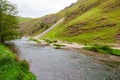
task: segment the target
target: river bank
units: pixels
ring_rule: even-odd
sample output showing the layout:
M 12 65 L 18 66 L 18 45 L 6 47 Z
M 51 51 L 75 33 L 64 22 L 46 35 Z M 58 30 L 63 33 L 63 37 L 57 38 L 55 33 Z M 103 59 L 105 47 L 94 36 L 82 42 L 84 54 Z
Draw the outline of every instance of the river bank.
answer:
M 118 56 L 113 55 L 109 54 L 107 54 L 96 52 L 90 51 L 83 49 L 85 46 L 86 45 L 83 45 L 75 43 L 68 43 L 61 41 L 59 41 L 55 43 L 50 43 L 49 46 L 54 47 L 54 44 L 60 44 L 65 46 L 61 48 L 64 49 L 76 51 L 80 53 L 85 54 L 85 55 L 93 57 L 98 59 L 98 58 L 103 60 L 104 58 L 104 60 L 115 61 L 120 62 L 120 57 Z M 44 40 L 40 40 L 41 44 L 40 42 L 40 45 L 47 45 L 47 44 Z M 114 45 L 112 48 L 116 49 L 120 49 L 120 47 L 117 45 L 118 46 Z
M 29 64 L 24 60 L 19 60 L 15 53 L 13 53 L 13 48 L 11 52 L 11 49 L 10 51 L 8 47 L 3 44 L 0 44 L 0 80 L 36 80 L 35 74 L 34 76 L 29 70 Z
M 96 58 L 92 56 L 84 54 L 86 53 L 78 52 L 80 51 L 73 48 L 55 49 L 51 46 L 47 46 L 44 44 L 37 44 L 36 42 L 25 40 L 15 40 L 17 41 L 13 41 L 13 42 L 19 50 L 20 52 L 18 53 L 20 58 L 22 59 L 26 59 L 30 64 L 30 70 L 37 76 L 37 80 L 102 80 L 100 79 L 105 80 L 109 79 L 114 80 L 119 80 L 120 76 L 119 78 L 120 68 L 119 70 L 120 65 L 119 62 L 115 62 L 115 61 L 112 62 L 108 60 L 108 61 L 105 60 L 98 56 L 97 58 Z

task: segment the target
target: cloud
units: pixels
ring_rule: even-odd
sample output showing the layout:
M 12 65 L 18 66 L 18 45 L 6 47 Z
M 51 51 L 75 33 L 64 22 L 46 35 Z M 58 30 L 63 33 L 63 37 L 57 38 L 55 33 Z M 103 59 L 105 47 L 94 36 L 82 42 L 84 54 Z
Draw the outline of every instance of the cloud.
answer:
M 68 6 L 72 3 L 76 2 L 78 0 L 7 0 L 9 1 L 17 5 L 17 6 L 19 13 L 18 15 L 25 17 L 39 17 L 43 16 L 47 14 L 54 13 L 59 11 L 67 6 Z

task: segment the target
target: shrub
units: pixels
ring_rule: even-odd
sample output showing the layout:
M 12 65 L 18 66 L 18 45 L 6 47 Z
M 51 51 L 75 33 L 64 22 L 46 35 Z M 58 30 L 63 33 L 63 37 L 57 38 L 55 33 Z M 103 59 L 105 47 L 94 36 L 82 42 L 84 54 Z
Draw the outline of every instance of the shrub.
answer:
M 57 40 L 53 40 L 54 44 L 55 43 L 59 42 Z
M 58 44 L 52 44 L 55 46 L 61 46 L 62 47 L 66 45 Z
M 113 54 L 112 49 L 108 46 L 105 45 L 101 46 L 101 49 L 107 52 L 108 53 Z
M 54 42 L 48 39 L 44 39 L 46 43 L 52 43 Z
M 37 39 L 31 38 L 28 40 L 33 41 L 39 43 L 41 42 Z
M 58 44 L 53 44 L 55 49 L 60 49 L 65 45 Z
M 88 46 L 84 47 L 84 49 L 92 51 L 104 53 L 117 55 L 120 55 L 119 51 L 120 50 L 116 51 L 118 50 L 115 51 L 115 49 L 113 49 L 106 45 L 102 45 L 94 44 L 96 45 Z M 118 53 L 119 53 L 119 54 L 118 54 Z
M 57 49 L 61 49 L 61 46 L 56 46 L 53 48 Z
M 44 39 L 46 43 L 57 43 L 59 41 L 55 40 Z
M 112 50 L 109 46 L 105 45 L 100 45 L 96 44 L 92 46 L 91 49 L 93 51 L 106 53 L 112 53 Z

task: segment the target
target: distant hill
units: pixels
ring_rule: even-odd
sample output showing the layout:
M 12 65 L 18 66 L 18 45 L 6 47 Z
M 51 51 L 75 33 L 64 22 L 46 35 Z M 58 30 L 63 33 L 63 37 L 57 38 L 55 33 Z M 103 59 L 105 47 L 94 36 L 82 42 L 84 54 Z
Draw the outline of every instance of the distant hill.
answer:
M 19 24 L 21 24 L 28 21 L 32 19 L 33 18 L 27 18 L 18 16 L 17 19 L 18 17 Z
M 85 43 L 95 43 L 99 42 L 114 43 L 119 43 L 120 41 L 120 1 L 118 0 L 78 0 L 77 3 L 74 3 L 68 7 L 67 7 L 61 11 L 55 14 L 53 14 L 46 16 L 43 17 L 38 20 L 39 19 L 30 20 L 35 23 L 31 23 L 30 21 L 23 24 L 22 25 L 30 24 L 26 26 L 24 27 L 26 28 L 30 27 L 29 25 L 32 25 L 30 31 L 26 33 L 32 33 L 28 35 L 37 35 L 37 31 L 38 33 L 38 34 L 44 31 L 45 30 L 61 18 L 64 17 L 65 17 L 65 21 L 61 23 L 52 30 L 42 37 L 42 38 L 59 39 L 68 41 L 72 42 Z M 42 26 L 43 25 L 45 26 Z
M 54 17 L 56 16 L 53 14 L 49 15 L 47 15 L 43 17 L 34 19 L 30 19 L 29 21 L 24 21 L 26 22 L 20 23 L 19 27 L 20 25 L 20 30 L 24 35 L 28 36 L 32 36 L 37 35 L 41 33 L 50 27 L 55 23 L 56 23 L 57 20 L 58 22 L 58 17 Z

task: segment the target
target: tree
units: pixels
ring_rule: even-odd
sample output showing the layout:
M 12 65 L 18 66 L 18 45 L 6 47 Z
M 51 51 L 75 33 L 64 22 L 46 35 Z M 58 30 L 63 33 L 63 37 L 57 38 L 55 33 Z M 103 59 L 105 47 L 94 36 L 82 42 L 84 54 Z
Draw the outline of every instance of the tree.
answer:
M 16 6 L 12 4 L 6 0 L 0 0 L 0 42 L 4 43 L 5 40 L 9 40 L 13 39 L 18 38 L 19 34 L 17 30 L 18 29 L 17 24 L 18 26 L 18 21 L 16 16 L 17 12 Z

